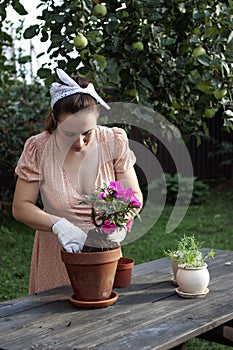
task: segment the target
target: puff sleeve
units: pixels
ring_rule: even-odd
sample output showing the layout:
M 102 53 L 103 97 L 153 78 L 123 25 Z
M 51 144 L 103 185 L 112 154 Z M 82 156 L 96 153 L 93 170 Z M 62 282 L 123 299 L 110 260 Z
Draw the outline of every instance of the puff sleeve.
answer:
M 112 130 L 113 130 L 115 142 L 114 143 L 114 166 L 115 172 L 119 172 L 120 173 L 128 171 L 131 167 L 133 167 L 136 161 L 136 158 L 132 150 L 130 150 L 129 145 L 128 138 L 126 133 L 124 129 L 113 127 Z
M 41 134 L 30 137 L 25 143 L 23 151 L 19 159 L 16 167 L 15 172 L 20 178 L 26 181 L 39 181 L 40 175 L 40 164 L 44 148 L 46 143 L 48 139 L 48 135 L 45 133 L 41 133 Z

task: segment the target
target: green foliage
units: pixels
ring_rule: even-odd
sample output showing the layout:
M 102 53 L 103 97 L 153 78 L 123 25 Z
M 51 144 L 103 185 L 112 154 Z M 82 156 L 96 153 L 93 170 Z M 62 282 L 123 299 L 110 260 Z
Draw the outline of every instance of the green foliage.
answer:
M 15 298 L 19 296 L 28 294 L 30 262 L 33 240 L 34 234 L 31 229 L 21 224 L 17 223 L 11 219 L 1 218 L 0 232 L 0 283 L 1 287 L 0 298 L 1 301 Z
M 0 159 L 1 197 L 2 202 L 11 200 L 13 192 L 12 188 L 14 184 L 13 172 L 23 148 L 24 143 L 29 136 L 37 133 L 43 130 L 44 119 L 49 109 L 49 100 L 47 96 L 47 88 L 38 83 L 27 85 L 17 80 L 14 84 L 6 86 L 0 86 L 0 112 L 1 116 L 0 123 Z
M 177 173 L 173 175 L 168 173 L 164 173 L 163 177 L 155 180 L 149 184 L 151 190 L 153 189 L 157 191 L 158 194 L 162 195 L 166 195 L 167 204 L 174 204 L 177 198 L 178 190 L 180 187 L 180 192 L 179 199 L 185 204 L 189 199 L 190 192 L 193 188 L 191 202 L 192 205 L 199 204 L 204 201 L 209 192 L 209 186 L 196 178 L 197 177 L 183 177 Z M 163 183 L 165 179 L 165 184 Z
M 209 157 L 213 157 L 217 155 L 221 157 L 222 159 L 220 166 L 231 165 L 233 165 L 233 144 L 229 142 L 225 141 L 220 142 L 222 143 L 215 142 L 216 146 L 216 150 L 212 152 L 209 152 Z
M 38 17 L 43 23 L 39 25 L 33 25 L 25 31 L 25 38 L 31 38 L 39 34 L 42 42 L 51 41 L 48 51 L 51 60 L 71 74 L 78 71 L 92 80 L 99 90 L 103 89 L 106 93 L 108 98 L 114 101 L 127 101 L 144 105 L 155 110 L 180 128 L 184 137 L 195 135 L 199 143 L 202 135 L 209 133 L 205 120 L 214 115 L 214 111 L 221 109 L 231 111 L 232 101 L 231 95 L 232 85 L 232 64 L 233 60 L 232 47 L 233 43 L 231 13 L 233 6 L 231 2 L 209 0 L 204 2 L 189 0 L 184 2 L 159 0 L 159 1 L 138 0 L 132 1 L 117 1 L 113 0 L 106 3 L 107 12 L 103 17 L 95 16 L 95 1 L 88 1 L 65 0 L 56 5 L 52 2 L 43 2 L 43 11 Z M 81 50 L 77 50 L 74 45 L 74 37 L 79 33 L 84 34 L 88 41 L 88 46 Z M 52 80 L 50 62 L 40 69 L 38 73 L 45 78 L 46 83 L 50 84 Z M 232 122 L 225 113 L 225 129 L 230 130 L 232 126 Z M 218 91 L 225 91 L 221 98 Z M 205 114 L 207 108 L 213 112 Z
M 164 251 L 164 255 L 167 256 L 169 256 L 171 260 L 175 260 L 178 261 L 178 260 L 183 258 L 185 253 L 185 251 L 198 251 L 203 246 L 203 242 L 198 242 L 195 237 L 194 235 L 190 236 L 186 236 L 185 233 L 182 238 L 180 238 L 175 249 L 169 249 Z
M 205 254 L 202 252 L 200 250 L 204 243 L 205 242 L 199 242 L 194 235 L 188 237 L 185 233 L 182 238 L 178 241 L 176 249 L 168 250 L 164 251 L 165 255 L 178 262 L 178 264 L 185 268 L 193 268 L 200 267 L 204 266 L 207 259 L 210 258 L 214 258 L 215 252 L 212 250 Z
M 3 4 L 0 5 L 0 69 L 0 85 L 9 85 L 14 84 L 17 76 L 19 76 L 24 80 L 27 73 L 24 64 L 31 61 L 31 55 L 25 55 L 24 50 L 21 46 L 17 48 L 16 42 L 22 40 L 23 28 L 23 18 L 27 13 L 22 4 L 20 4 L 19 0 L 13 1 L 4 0 Z M 7 5 L 11 5 L 16 12 L 21 16 L 20 23 L 16 29 L 15 24 L 6 17 L 7 13 Z
M 205 255 L 201 252 L 197 250 L 185 250 L 183 256 L 178 259 L 178 264 L 184 268 L 194 268 L 201 267 L 205 266 L 206 262 L 207 259 L 211 257 L 212 258 L 214 258 L 215 252 L 212 250 L 207 253 L 207 255 Z

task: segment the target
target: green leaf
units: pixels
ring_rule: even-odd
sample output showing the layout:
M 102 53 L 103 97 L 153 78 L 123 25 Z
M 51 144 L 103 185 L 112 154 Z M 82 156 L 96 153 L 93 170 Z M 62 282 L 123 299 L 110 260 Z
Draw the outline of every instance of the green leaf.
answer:
M 63 41 L 64 37 L 63 39 L 63 36 L 56 34 L 52 34 L 51 37 L 52 42 L 58 43 Z
M 69 43 L 71 42 L 65 41 L 64 41 L 63 45 L 65 46 L 63 47 L 70 51 L 72 51 L 73 47 L 73 44 Z
M 62 15 L 54 14 L 53 16 L 53 20 L 57 22 L 58 23 L 63 23 L 64 21 L 64 15 Z
M 212 89 L 209 83 L 207 82 L 201 82 L 197 84 L 197 88 L 201 91 L 207 94 L 212 94 Z
M 158 146 L 156 142 L 154 140 L 151 144 L 151 148 L 153 153 L 156 154 L 157 152 Z
M 225 51 L 225 57 L 227 61 L 232 62 L 233 62 L 233 51 L 232 50 L 229 50 Z
M 227 40 L 227 44 L 229 48 L 232 48 L 233 44 L 233 32 L 232 30 Z
M 28 62 L 31 62 L 31 56 L 29 55 L 25 56 L 23 56 L 18 59 L 19 64 L 24 64 Z
M 49 38 L 49 36 L 47 32 L 48 31 L 42 30 L 42 36 L 40 40 L 42 42 L 46 42 Z
M 219 57 L 215 57 L 211 62 L 211 64 L 209 65 L 214 66 L 218 68 L 219 67 L 220 68 L 221 67 L 221 63 L 222 59 Z
M 102 41 L 102 37 L 99 33 L 98 31 L 91 31 L 93 32 L 88 32 L 86 35 L 87 38 L 89 42 L 93 44 L 94 46 L 97 42 L 98 43 Z
M 205 66 L 210 66 L 211 62 L 211 58 L 207 55 L 200 55 L 202 56 L 198 56 L 197 59 L 198 62 Z
M 39 32 L 39 25 L 37 24 L 32 26 L 31 26 L 27 28 L 26 29 L 23 34 L 23 37 L 26 39 L 30 39 L 37 35 Z
M 142 85 L 149 89 L 149 90 L 153 91 L 154 89 L 154 87 L 153 86 L 147 78 L 142 78 L 141 81 Z
M 117 70 L 117 60 L 113 57 L 109 59 L 108 60 L 107 67 L 110 72 L 113 72 L 116 68 Z
M 38 76 L 43 79 L 43 78 L 47 78 L 50 74 L 51 76 L 51 69 L 45 68 L 40 68 L 37 72 Z
M 215 38 L 218 33 L 218 29 L 216 27 L 212 26 L 213 27 L 209 27 L 205 29 L 204 34 L 204 38 L 213 39 Z
M 88 11 L 90 14 L 93 8 L 93 1 L 91 0 L 82 0 L 81 3 L 82 1 L 82 5 L 84 9 L 84 10 Z
M 28 13 L 25 9 L 23 5 L 18 1 L 20 0 L 13 0 L 12 5 L 12 6 L 14 9 L 18 14 L 23 16 L 28 14 Z
M 209 130 L 206 124 L 206 122 L 202 122 L 203 132 L 204 130 L 204 135 L 207 136 L 209 135 Z
M 162 41 L 162 45 L 167 46 L 174 44 L 176 41 L 176 39 L 175 38 L 167 37 L 165 38 L 163 38 Z
M 231 71 L 230 67 L 228 65 L 225 61 L 222 61 L 222 66 L 225 70 L 228 76 L 229 74 L 230 76 Z
M 6 9 L 2 6 L 0 6 L 0 14 L 2 21 L 4 21 L 6 17 Z
M 197 134 L 195 134 L 196 141 L 197 143 L 197 147 L 201 145 L 201 137 Z

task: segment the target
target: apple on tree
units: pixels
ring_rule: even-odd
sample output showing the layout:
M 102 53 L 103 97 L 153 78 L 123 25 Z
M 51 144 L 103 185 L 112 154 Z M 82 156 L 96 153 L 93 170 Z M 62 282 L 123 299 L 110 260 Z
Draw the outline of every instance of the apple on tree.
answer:
M 205 108 L 204 113 L 205 117 L 208 118 L 213 118 L 215 116 L 216 110 L 212 108 Z
M 126 90 L 126 94 L 129 96 L 136 97 L 137 95 L 137 90 L 135 89 L 128 89 L 130 90 Z
M 82 34 L 81 33 L 79 34 L 76 36 L 75 35 L 74 41 L 74 45 L 78 50 L 82 50 L 83 49 L 88 45 L 88 41 L 86 37 Z
M 200 46 L 198 47 L 197 47 L 194 49 L 192 54 L 194 58 L 197 58 L 199 56 L 204 55 L 206 54 L 206 50 L 201 46 Z
M 101 18 L 106 16 L 107 12 L 107 7 L 105 5 L 101 4 L 97 4 L 94 6 L 93 15 L 97 17 L 97 18 Z
M 133 42 L 132 44 L 132 48 L 139 51 L 143 51 L 144 50 L 144 46 L 142 42 L 140 41 L 136 41 L 138 42 Z
M 214 91 L 213 93 L 215 98 L 218 99 L 220 99 L 224 97 L 227 93 L 227 89 L 225 88 L 221 89 L 219 89 Z

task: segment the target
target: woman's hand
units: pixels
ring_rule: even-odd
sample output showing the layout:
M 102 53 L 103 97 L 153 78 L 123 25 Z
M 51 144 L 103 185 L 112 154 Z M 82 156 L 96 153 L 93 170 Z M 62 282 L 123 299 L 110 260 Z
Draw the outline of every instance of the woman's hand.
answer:
M 127 232 L 126 226 L 122 228 L 116 229 L 115 231 L 109 234 L 107 234 L 107 238 L 109 241 L 117 243 L 119 246 L 121 242 L 125 239 Z
M 66 251 L 71 252 L 81 252 L 85 243 L 87 236 L 81 229 L 76 226 L 66 219 L 65 218 L 61 218 L 52 225 L 51 229 L 58 237 L 58 239 Z

